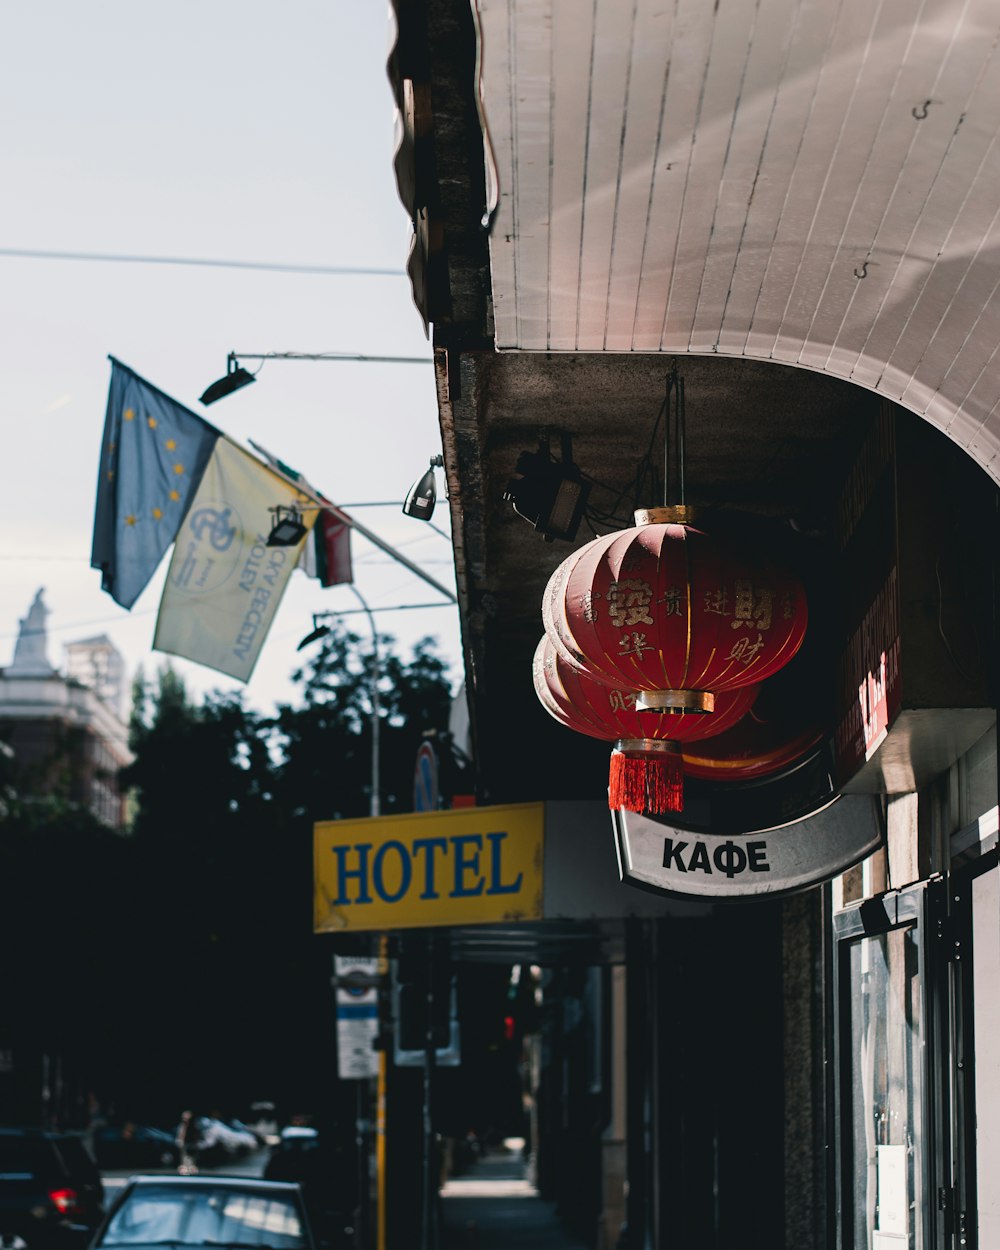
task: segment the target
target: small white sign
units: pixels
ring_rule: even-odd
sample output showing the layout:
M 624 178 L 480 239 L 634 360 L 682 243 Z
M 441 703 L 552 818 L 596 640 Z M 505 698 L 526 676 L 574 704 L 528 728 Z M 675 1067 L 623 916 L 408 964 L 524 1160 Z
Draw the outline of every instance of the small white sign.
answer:
M 365 1079 L 378 1075 L 379 1055 L 373 1045 L 379 1030 L 378 999 L 378 960 L 373 958 L 346 956 L 335 956 L 336 1000 L 338 1073 L 341 1079 Z
M 907 1178 L 907 1149 L 905 1145 L 877 1145 L 878 1233 L 902 1236 L 907 1235 L 909 1205 Z

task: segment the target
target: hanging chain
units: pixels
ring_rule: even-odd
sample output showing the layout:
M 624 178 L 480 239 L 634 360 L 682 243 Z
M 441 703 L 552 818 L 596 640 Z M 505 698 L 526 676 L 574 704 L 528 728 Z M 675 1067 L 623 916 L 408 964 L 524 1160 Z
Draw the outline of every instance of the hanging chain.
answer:
M 675 359 L 667 376 L 664 406 L 664 471 L 663 475 L 664 505 L 686 504 L 685 461 L 686 414 L 685 407 L 684 379 L 679 375 Z

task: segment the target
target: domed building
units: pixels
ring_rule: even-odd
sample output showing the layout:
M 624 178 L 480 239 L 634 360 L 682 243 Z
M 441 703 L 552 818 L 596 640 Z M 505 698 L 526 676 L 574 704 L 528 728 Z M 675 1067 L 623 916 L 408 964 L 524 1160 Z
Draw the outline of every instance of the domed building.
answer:
M 117 780 L 119 770 L 132 761 L 123 714 L 125 667 L 123 657 L 105 635 L 67 645 L 65 671 L 58 670 L 48 659 L 47 609 L 41 588 L 21 621 L 11 662 L 0 671 L 0 737 L 12 751 L 15 776 L 21 794 L 55 795 L 86 808 L 113 829 L 123 829 L 126 821 L 125 799 Z

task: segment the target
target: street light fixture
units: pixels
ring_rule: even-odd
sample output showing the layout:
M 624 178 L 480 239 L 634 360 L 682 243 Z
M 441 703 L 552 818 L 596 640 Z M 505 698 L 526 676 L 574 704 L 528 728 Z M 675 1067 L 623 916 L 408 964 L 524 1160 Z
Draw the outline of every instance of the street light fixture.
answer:
M 434 472 L 435 468 L 443 467 L 443 455 L 437 455 L 430 458 L 430 466 L 425 472 L 413 485 L 408 493 L 402 508 L 405 515 L 426 521 L 430 521 L 436 502 L 436 488 Z
M 207 406 L 256 381 L 256 377 L 240 365 L 235 354 L 231 352 L 227 358 L 227 370 L 225 375 L 207 387 L 200 397 L 200 402 Z
M 301 651 L 307 646 L 330 633 L 330 625 L 317 624 L 320 615 L 325 615 L 325 613 L 313 614 L 313 629 L 297 645 L 296 650 Z
M 290 547 L 298 545 L 309 531 L 303 522 L 300 510 L 293 506 L 279 505 L 270 510 L 275 514 L 275 519 L 266 541 L 267 547 Z
M 547 435 L 540 437 L 538 451 L 521 453 L 515 467 L 515 476 L 506 485 L 502 497 L 513 506 L 514 511 L 532 524 L 535 530 L 541 532 L 546 542 L 557 538 L 573 541 L 586 507 L 590 486 L 572 459 L 571 440 L 569 434 L 561 433 L 561 460 L 557 461 L 552 457 Z

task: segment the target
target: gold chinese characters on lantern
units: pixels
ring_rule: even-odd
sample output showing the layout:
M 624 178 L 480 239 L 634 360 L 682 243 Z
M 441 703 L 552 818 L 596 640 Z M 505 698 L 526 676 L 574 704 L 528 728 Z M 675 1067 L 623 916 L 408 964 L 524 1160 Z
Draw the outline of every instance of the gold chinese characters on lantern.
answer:
M 806 594 L 797 578 L 731 542 L 721 542 L 688 524 L 649 522 L 595 540 L 572 554 L 552 575 L 543 604 L 543 622 L 560 655 L 602 682 L 637 691 L 640 710 L 685 709 L 711 711 L 715 694 L 757 683 L 774 674 L 794 656 L 803 641 L 807 620 Z
M 759 684 L 787 664 L 803 643 L 808 615 L 804 589 L 796 576 L 732 539 L 718 540 L 680 519 L 672 508 L 636 514 L 637 526 L 597 539 L 576 551 L 556 569 L 547 586 L 541 610 L 546 633 L 559 663 L 591 684 L 610 687 L 634 697 L 635 713 L 661 713 L 667 722 L 658 739 L 680 741 L 693 736 L 679 728 L 671 735 L 670 721 L 704 718 L 705 728 L 695 736 L 708 737 L 732 726 L 731 705 L 726 703 L 727 716 L 716 721 L 722 697 Z M 677 785 L 671 782 L 666 810 L 682 810 Z M 576 689 L 568 696 L 575 709 L 589 702 L 587 695 Z

